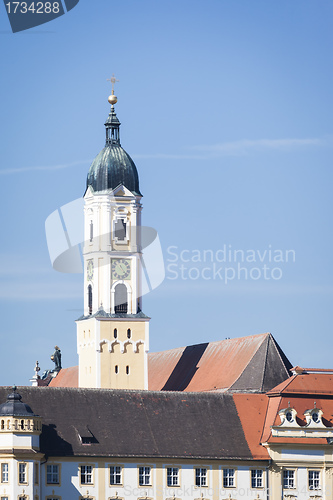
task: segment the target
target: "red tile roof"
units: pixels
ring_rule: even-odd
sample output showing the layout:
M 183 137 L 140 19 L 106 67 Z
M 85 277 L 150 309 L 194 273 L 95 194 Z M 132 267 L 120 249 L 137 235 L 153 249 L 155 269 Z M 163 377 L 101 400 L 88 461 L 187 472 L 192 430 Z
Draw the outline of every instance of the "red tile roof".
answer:
M 261 441 L 262 431 L 266 415 L 268 401 L 268 397 L 266 395 L 256 394 L 233 394 L 233 397 L 236 407 L 249 448 L 254 459 L 268 459 L 269 457 L 268 451 L 260 443 Z
M 333 373 L 302 373 L 304 374 L 294 375 L 290 379 L 286 380 L 268 392 L 267 395 L 272 396 L 286 394 L 299 394 L 328 395 L 333 395 Z
M 289 376 L 288 369 L 291 365 L 285 357 L 280 355 L 280 350 L 270 333 L 230 339 L 154 353 L 148 354 L 148 362 L 149 390 L 174 390 L 202 392 L 219 390 L 224 391 L 230 389 L 244 391 L 251 389 L 259 392 L 265 389 L 265 383 L 270 377 L 270 373 L 265 371 L 266 367 L 267 355 L 272 356 L 273 365 L 278 366 L 278 371 L 275 375 L 274 382 L 267 386 L 267 390 Z M 255 356 L 260 350 L 260 355 L 255 358 Z M 241 376 L 246 373 L 245 377 Z
M 78 366 L 74 366 L 74 367 L 65 368 L 61 369 L 57 376 L 51 380 L 50 384 L 48 385 L 51 387 L 78 387 Z

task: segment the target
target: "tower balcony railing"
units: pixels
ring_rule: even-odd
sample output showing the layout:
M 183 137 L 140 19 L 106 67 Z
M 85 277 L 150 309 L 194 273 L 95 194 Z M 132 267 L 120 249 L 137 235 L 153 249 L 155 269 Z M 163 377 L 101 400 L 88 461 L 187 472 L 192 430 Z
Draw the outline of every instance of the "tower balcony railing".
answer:
M 128 304 L 126 303 L 122 304 L 120 304 L 115 306 L 115 311 L 116 315 L 118 313 L 123 313 L 127 314 L 128 308 Z

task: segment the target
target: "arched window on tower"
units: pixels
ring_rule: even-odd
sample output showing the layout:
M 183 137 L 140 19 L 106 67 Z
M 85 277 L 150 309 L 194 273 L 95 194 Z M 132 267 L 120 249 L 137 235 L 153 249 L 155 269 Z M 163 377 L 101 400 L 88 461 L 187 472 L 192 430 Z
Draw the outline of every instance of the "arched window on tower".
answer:
M 123 284 L 118 284 L 115 288 L 115 313 L 127 313 L 128 308 L 127 299 L 127 289 L 125 285 Z
M 130 339 L 131 337 L 131 331 L 129 328 L 127 331 L 127 338 Z
M 90 284 L 88 287 L 88 305 L 89 315 L 92 315 L 92 287 Z
M 93 222 L 91 219 L 90 224 L 90 242 L 94 241 L 93 240 Z

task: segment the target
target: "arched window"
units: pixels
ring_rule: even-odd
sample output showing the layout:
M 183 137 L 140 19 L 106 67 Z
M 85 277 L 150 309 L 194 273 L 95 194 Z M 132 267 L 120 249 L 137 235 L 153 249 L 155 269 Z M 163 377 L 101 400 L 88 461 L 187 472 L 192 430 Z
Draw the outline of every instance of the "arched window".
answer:
M 131 329 L 128 329 L 127 332 L 127 338 L 130 339 L 131 337 Z
M 21 425 L 20 423 L 21 430 L 24 430 L 24 420 L 21 420 Z
M 4 420 L 1 420 L 1 428 L 3 431 L 4 427 L 5 429 Z
M 115 327 L 114 332 L 114 337 L 116 340 L 117 336 L 117 330 Z
M 123 284 L 118 284 L 115 288 L 115 313 L 124 313 L 126 314 L 128 309 L 127 298 L 127 289 L 125 285 Z
M 130 369 L 128 364 L 126 367 L 126 374 L 129 375 Z
M 118 374 L 118 365 L 115 365 L 115 373 Z
M 94 241 L 93 240 L 93 222 L 91 219 L 90 224 L 90 242 Z
M 90 284 L 88 287 L 88 305 L 89 315 L 92 315 L 92 287 Z

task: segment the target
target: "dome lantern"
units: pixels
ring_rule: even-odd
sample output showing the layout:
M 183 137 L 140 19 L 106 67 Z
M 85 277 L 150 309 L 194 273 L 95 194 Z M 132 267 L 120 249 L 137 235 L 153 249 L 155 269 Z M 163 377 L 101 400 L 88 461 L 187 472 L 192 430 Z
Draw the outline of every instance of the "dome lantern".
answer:
M 105 123 L 106 131 L 106 142 L 105 146 L 95 158 L 90 167 L 87 178 L 87 188 L 91 187 L 94 192 L 98 192 L 112 190 L 121 185 L 125 186 L 134 196 L 142 196 L 139 187 L 139 179 L 137 170 L 133 161 L 126 151 L 120 146 L 120 136 L 119 132 L 120 124 L 113 105 L 117 102 L 117 98 L 114 94 L 113 84 L 117 81 L 114 76 L 110 80 L 112 84 L 112 92 L 107 101 L 111 104 L 111 109 L 108 117 Z
M 114 94 L 114 84 L 119 81 L 112 74 L 112 77 L 106 81 L 110 81 L 112 86 L 112 90 L 111 94 L 108 99 L 108 101 L 111 105 L 111 109 L 108 117 L 105 123 L 106 131 L 106 146 L 113 144 L 117 144 L 120 145 L 120 137 L 119 133 L 120 123 L 115 113 L 114 106 L 117 102 L 117 98 Z

